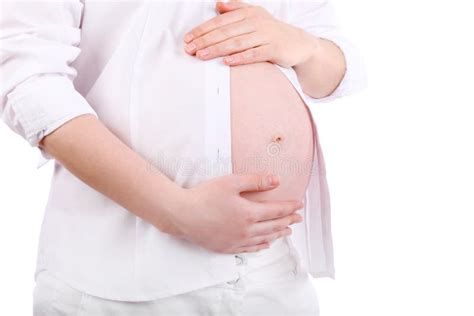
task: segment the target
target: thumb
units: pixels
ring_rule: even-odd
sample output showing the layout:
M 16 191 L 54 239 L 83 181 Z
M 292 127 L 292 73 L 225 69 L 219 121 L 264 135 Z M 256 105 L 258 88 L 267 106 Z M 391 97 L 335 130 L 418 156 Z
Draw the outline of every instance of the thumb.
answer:
M 270 190 L 276 188 L 279 184 L 279 178 L 277 175 L 267 174 L 269 175 L 249 174 L 241 174 L 243 175 L 232 174 L 230 180 L 233 186 L 238 192 L 261 191 L 265 191 Z

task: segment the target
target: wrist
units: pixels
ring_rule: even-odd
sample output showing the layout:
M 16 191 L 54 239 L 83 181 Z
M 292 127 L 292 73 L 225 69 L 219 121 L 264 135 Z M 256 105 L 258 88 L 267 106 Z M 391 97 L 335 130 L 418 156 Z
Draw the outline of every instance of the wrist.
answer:
M 146 220 L 162 232 L 175 236 L 180 236 L 181 234 L 176 224 L 177 217 L 183 208 L 183 204 L 186 199 L 187 194 L 187 189 L 183 188 L 153 167 L 151 171 L 148 165 L 147 175 L 144 176 L 149 178 L 149 180 L 143 182 L 148 182 L 150 185 L 143 185 L 140 196 L 142 197 L 142 203 L 140 203 L 140 209 L 139 213 L 144 214 L 143 218 Z
M 314 36 L 303 29 L 299 28 L 299 37 L 302 44 L 301 47 L 302 54 L 298 62 L 292 66 L 295 70 L 298 68 L 303 68 L 310 64 L 314 63 L 317 59 L 320 53 L 321 42 L 322 40 L 321 38 Z
M 186 208 L 185 204 L 188 199 L 188 192 L 189 190 L 178 185 L 171 180 L 169 184 L 163 191 L 162 197 L 159 200 L 155 198 L 157 204 L 155 209 L 161 209 L 156 214 L 153 223 L 160 231 L 178 237 L 184 237 L 179 225 L 179 218 L 180 216 Z

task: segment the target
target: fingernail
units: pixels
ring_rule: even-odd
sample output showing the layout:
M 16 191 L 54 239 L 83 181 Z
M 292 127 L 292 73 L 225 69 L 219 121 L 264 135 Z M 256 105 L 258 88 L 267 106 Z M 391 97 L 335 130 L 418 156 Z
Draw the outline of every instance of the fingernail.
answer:
M 185 47 L 186 50 L 189 51 L 193 51 L 196 47 L 197 46 L 193 43 L 189 43 L 191 44 L 187 44 Z
M 204 50 L 200 50 L 198 53 L 199 57 L 203 57 L 209 54 L 209 51 L 206 49 L 202 49 Z
M 231 63 L 233 60 L 232 56 L 228 56 L 224 58 L 224 59 L 226 63 Z
M 268 186 L 272 186 L 273 184 L 273 180 L 271 175 L 267 175 L 265 180 Z
M 268 175 L 267 178 L 267 182 L 270 186 L 274 186 L 278 184 L 278 180 L 277 176 L 273 175 Z
M 191 41 L 193 39 L 193 35 L 190 33 L 189 33 L 185 35 L 184 40 L 187 42 Z

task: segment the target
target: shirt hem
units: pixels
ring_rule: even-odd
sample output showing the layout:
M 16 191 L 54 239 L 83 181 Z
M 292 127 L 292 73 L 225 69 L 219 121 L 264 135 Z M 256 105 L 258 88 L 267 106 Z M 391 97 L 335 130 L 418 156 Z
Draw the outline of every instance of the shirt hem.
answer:
M 76 290 L 85 294 L 88 295 L 110 300 L 132 302 L 154 301 L 155 300 L 178 295 L 223 283 L 235 279 L 234 273 L 224 277 L 216 277 L 209 280 L 209 282 L 202 282 L 196 283 L 191 286 L 182 287 L 171 290 L 167 289 L 168 290 L 157 291 L 150 294 L 124 295 L 109 295 L 102 292 L 87 288 L 74 280 L 67 277 L 60 272 L 44 268 L 43 268 L 35 273 L 35 280 L 38 273 L 42 271 L 46 271 L 54 277 L 60 280 Z

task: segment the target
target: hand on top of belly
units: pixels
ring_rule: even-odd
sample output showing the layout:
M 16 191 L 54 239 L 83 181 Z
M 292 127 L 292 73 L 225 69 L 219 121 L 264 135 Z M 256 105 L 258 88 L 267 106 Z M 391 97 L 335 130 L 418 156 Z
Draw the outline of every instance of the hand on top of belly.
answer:
M 262 6 L 248 4 L 241 1 L 234 1 L 230 2 L 216 2 L 216 10 L 219 15 L 193 28 L 184 38 L 186 44 L 185 51 L 189 54 L 194 55 L 203 60 L 226 56 L 223 61 L 229 65 L 240 65 L 268 61 L 286 67 L 291 67 L 309 59 L 317 43 L 317 39 L 301 29 L 276 18 Z
M 302 201 L 295 200 L 279 201 L 252 201 L 241 196 L 241 192 L 269 191 L 279 186 L 278 178 L 274 184 L 263 175 L 241 175 L 231 174 L 209 180 L 189 189 L 183 189 L 179 208 L 174 210 L 168 223 L 173 223 L 173 227 L 168 227 L 162 231 L 193 242 L 213 251 L 224 253 L 252 252 L 268 247 L 273 240 L 291 234 L 290 224 L 303 221 L 301 215 L 295 212 L 303 207 Z

